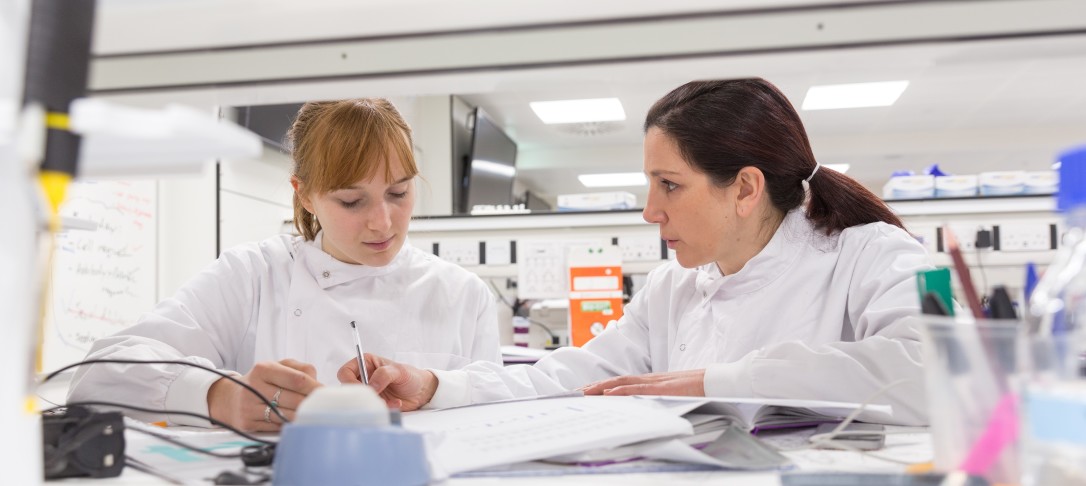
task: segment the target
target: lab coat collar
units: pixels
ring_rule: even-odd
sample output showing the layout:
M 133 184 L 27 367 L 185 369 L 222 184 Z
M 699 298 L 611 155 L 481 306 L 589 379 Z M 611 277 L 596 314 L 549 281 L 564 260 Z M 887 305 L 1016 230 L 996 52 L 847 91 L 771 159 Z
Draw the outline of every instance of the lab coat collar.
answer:
M 323 251 L 321 245 L 323 232 L 318 232 L 313 241 L 304 241 L 296 247 L 298 256 L 307 270 L 322 289 L 326 289 L 330 287 L 362 278 L 386 275 L 404 266 L 410 257 L 410 244 L 406 241 L 396 256 L 388 265 L 377 267 L 358 264 L 352 264 L 340 261 Z
M 747 294 L 761 289 L 778 278 L 794 265 L 795 261 L 816 234 L 813 224 L 807 219 L 802 207 L 789 211 L 768 244 L 735 274 L 723 275 L 715 262 L 699 267 L 696 283 L 698 291 L 706 298 L 710 297 L 723 289 L 731 295 Z

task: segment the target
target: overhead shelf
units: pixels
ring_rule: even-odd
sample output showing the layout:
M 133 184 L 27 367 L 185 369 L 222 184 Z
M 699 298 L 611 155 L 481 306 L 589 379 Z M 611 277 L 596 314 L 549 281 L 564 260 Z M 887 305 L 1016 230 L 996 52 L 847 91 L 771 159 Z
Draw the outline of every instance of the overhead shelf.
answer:
M 460 216 L 415 217 L 411 224 L 411 232 L 420 232 L 537 229 L 588 227 L 631 226 L 651 226 L 643 218 L 641 209 L 629 210 L 573 212 L 554 212 L 527 214 Z
M 889 200 L 884 202 L 899 216 L 913 216 L 959 214 L 982 214 L 1005 213 L 1040 212 L 1054 212 L 1056 208 L 1055 197 L 1050 194 L 1042 195 L 992 196 L 962 198 L 938 198 L 918 200 Z
M 412 232 L 433 232 L 569 228 L 629 226 L 651 226 L 643 220 L 641 208 L 628 210 L 579 212 L 553 212 L 526 214 L 462 216 L 420 216 L 413 219 L 411 226 Z M 885 201 L 898 216 L 1043 212 L 1054 212 L 1056 208 L 1054 195 L 1029 195 L 1025 196 L 999 196 Z

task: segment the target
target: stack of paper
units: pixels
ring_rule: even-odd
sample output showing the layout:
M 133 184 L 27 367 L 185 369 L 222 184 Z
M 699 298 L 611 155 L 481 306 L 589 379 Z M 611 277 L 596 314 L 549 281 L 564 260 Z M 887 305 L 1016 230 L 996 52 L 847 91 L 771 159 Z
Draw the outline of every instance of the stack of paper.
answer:
M 859 404 L 818 401 L 761 399 L 722 399 L 699 397 L 565 397 L 545 399 L 513 401 L 405 415 L 404 427 L 428 434 L 433 439 L 431 454 L 436 469 L 455 474 L 484 469 L 502 475 L 522 471 L 513 464 L 542 460 L 574 473 L 581 469 L 605 469 L 618 465 L 658 461 L 716 468 L 757 470 L 782 468 L 788 464 L 788 459 L 749 433 L 755 427 L 805 426 L 840 420 L 858 408 Z M 886 406 L 869 406 L 865 413 L 890 415 L 890 408 Z
M 405 428 L 429 434 L 433 439 L 432 461 L 450 474 L 493 466 L 533 460 L 603 448 L 611 448 L 656 438 L 690 435 L 693 429 L 688 421 L 668 411 L 652 407 L 626 397 L 573 397 L 509 402 L 429 412 L 405 414 L 403 422 Z

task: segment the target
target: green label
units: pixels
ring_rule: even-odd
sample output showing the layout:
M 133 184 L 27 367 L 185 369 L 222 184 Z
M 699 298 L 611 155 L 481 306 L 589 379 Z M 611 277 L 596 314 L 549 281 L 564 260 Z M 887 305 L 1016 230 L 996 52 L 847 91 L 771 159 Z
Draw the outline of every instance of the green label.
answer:
M 611 310 L 611 301 L 583 301 L 581 304 L 581 312 L 602 312 L 606 311 Z

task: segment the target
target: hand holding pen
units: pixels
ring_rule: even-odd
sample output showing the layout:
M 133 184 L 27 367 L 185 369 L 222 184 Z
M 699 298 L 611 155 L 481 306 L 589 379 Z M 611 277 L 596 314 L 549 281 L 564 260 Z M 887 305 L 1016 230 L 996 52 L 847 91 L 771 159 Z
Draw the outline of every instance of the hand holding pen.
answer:
M 438 384 L 438 379 L 432 371 L 418 368 L 372 354 L 364 354 L 362 363 L 353 358 L 343 364 L 336 375 L 339 381 L 345 384 L 361 384 L 363 379 L 368 379 L 368 385 L 384 399 L 388 407 L 405 411 L 415 410 L 427 404 L 435 394 Z M 372 373 L 365 373 L 368 368 Z
M 350 325 L 354 332 L 354 336 L 356 348 L 357 362 L 359 369 L 360 375 L 362 379 L 362 383 L 368 385 L 369 383 L 369 379 L 368 372 L 365 365 L 360 337 L 360 333 L 356 325 L 355 321 L 350 321 Z

